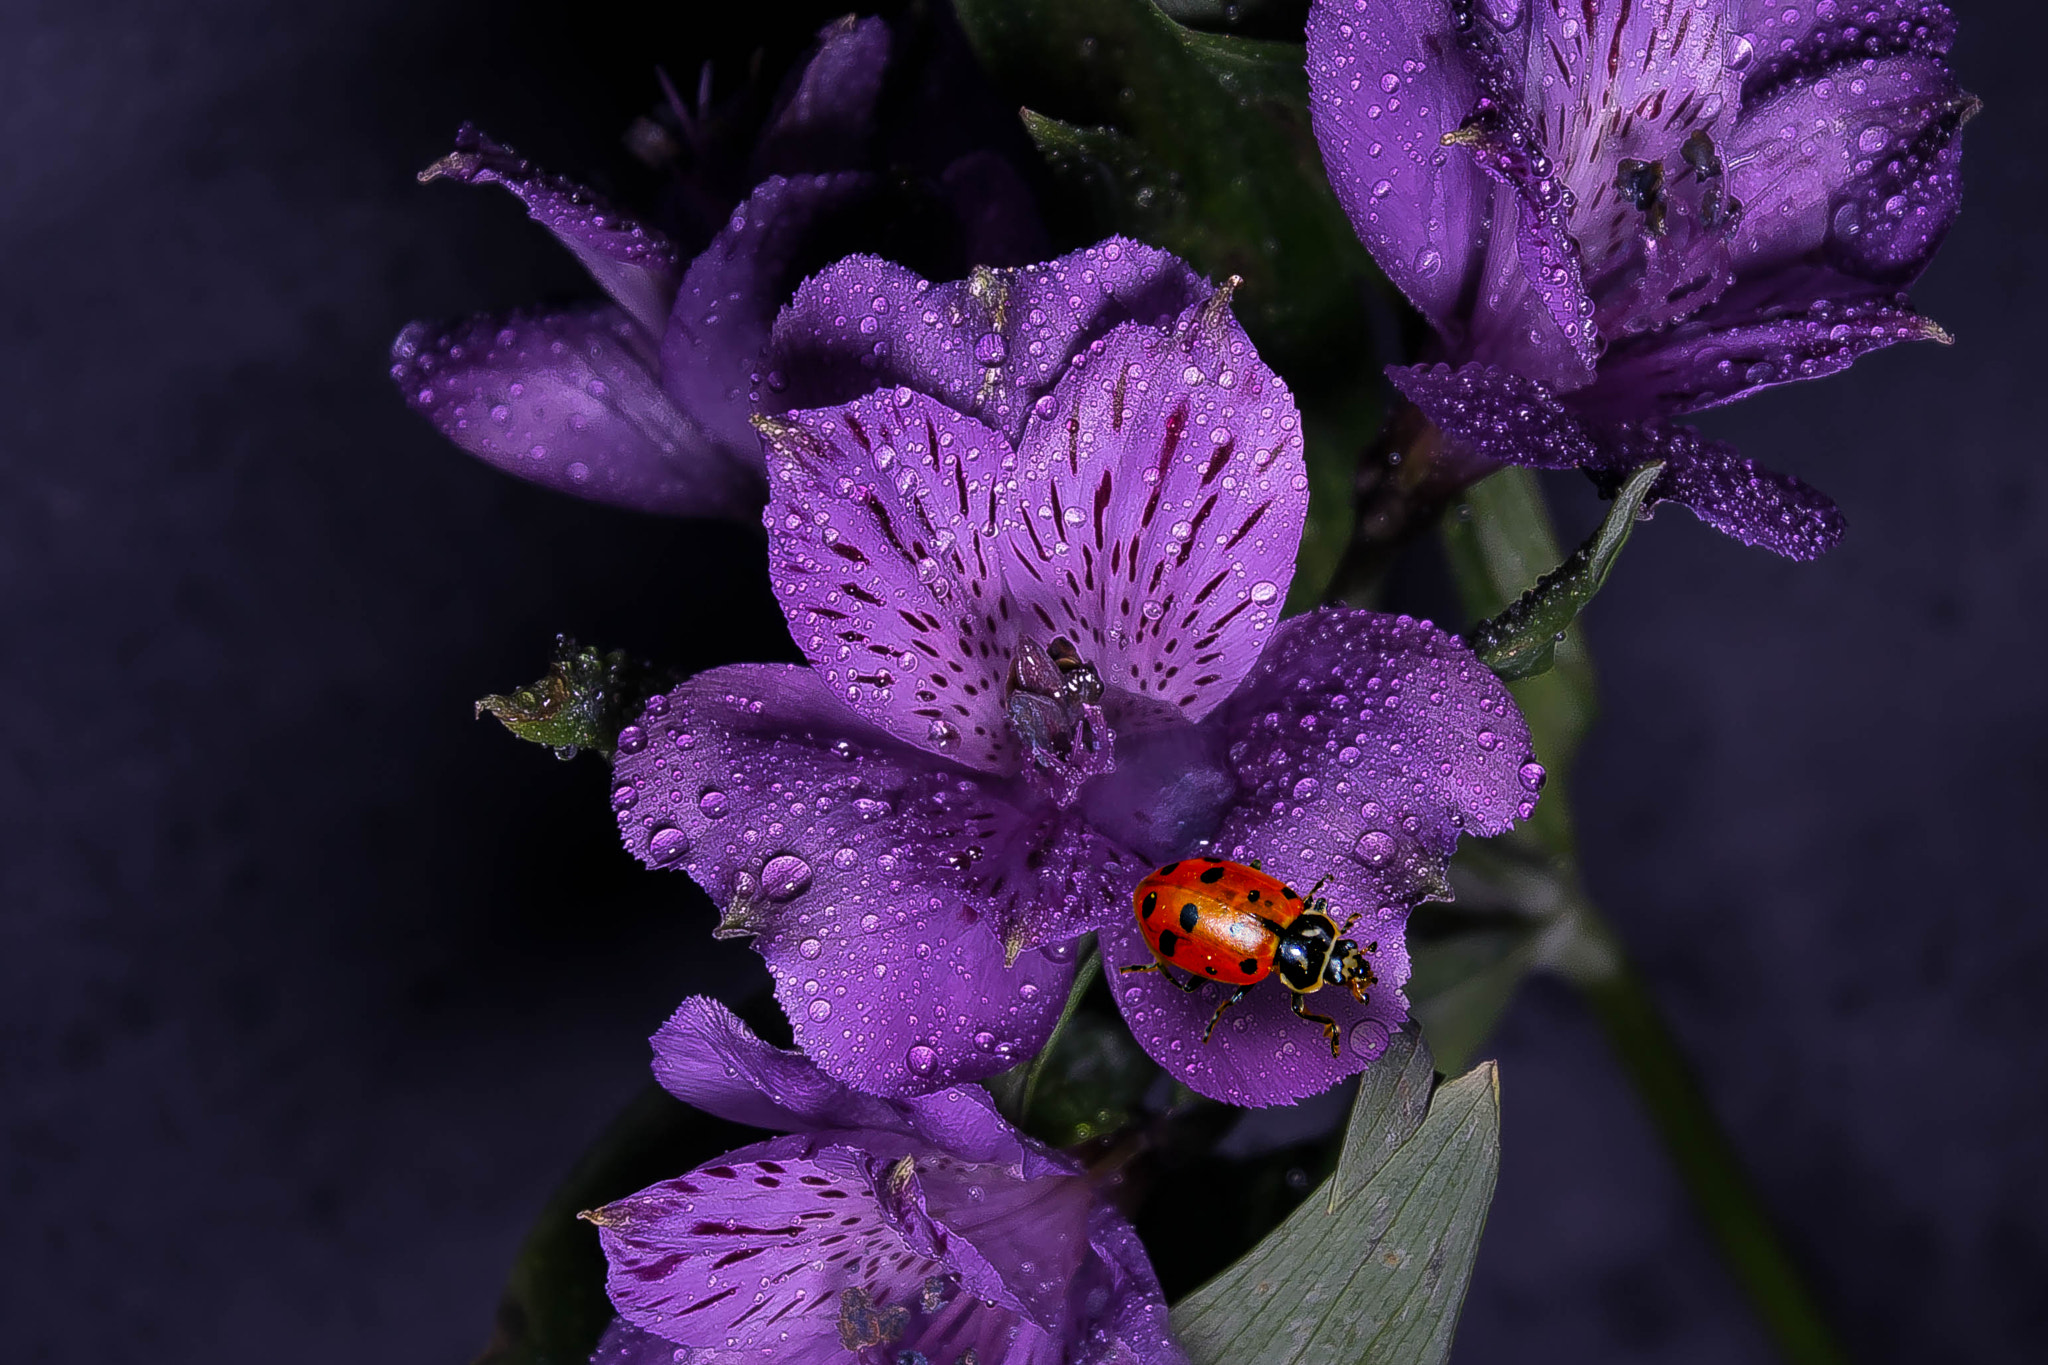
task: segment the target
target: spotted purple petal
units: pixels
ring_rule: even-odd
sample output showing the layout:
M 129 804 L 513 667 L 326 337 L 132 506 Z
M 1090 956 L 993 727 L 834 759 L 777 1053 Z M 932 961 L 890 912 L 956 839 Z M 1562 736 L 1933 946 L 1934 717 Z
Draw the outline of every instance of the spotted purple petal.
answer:
M 839 1365 L 848 1357 L 840 1335 L 842 1296 L 851 1291 L 880 1306 L 915 1299 L 924 1280 L 943 1270 L 936 1258 L 913 1251 L 885 1214 L 878 1185 L 887 1178 L 885 1165 L 861 1147 L 821 1143 L 808 1136 L 788 1136 L 740 1149 L 680 1178 L 665 1181 L 592 1213 L 609 1266 L 607 1288 L 622 1318 L 675 1343 L 717 1345 L 724 1360 Z
M 981 420 L 1015 443 L 1035 400 L 1053 387 L 1074 355 L 1127 320 L 1165 326 L 1212 292 L 1206 283 L 1168 253 L 1118 237 L 1052 261 L 1014 269 L 981 269 L 965 280 L 936 285 L 893 263 L 867 256 L 848 257 L 806 281 L 775 323 L 759 400 L 764 412 L 838 405 L 887 386 L 908 385 Z
M 1312 120 L 1333 188 L 1352 223 L 1384 272 L 1443 334 L 1455 337 L 1463 333 L 1462 309 L 1477 284 L 1485 256 L 1483 222 L 1490 210 L 1494 188 L 1469 157 L 1448 154 L 1440 142 L 1474 109 L 1479 93 L 1472 74 L 1458 55 L 1451 7 L 1440 0 L 1318 0 L 1309 16 L 1307 34 Z
M 677 403 L 728 449 L 753 463 L 760 448 L 749 425 L 752 380 L 776 314 L 806 272 L 817 264 L 819 249 L 840 219 L 864 203 L 874 179 L 860 172 L 768 179 L 752 191 L 706 250 L 691 263 L 666 322 L 660 353 L 663 384 Z
M 1738 0 L 1728 45 L 1730 66 L 1743 74 L 1743 100 L 1752 104 L 1784 84 L 1817 78 L 1832 67 L 1905 53 L 1939 57 L 1947 54 L 1956 33 L 1953 15 L 1945 5 L 1924 0 L 1824 0 L 1811 4 L 1789 4 L 1782 0 Z
M 613 210 L 601 197 L 565 178 L 545 172 L 467 123 L 457 133 L 455 150 L 419 174 L 421 183 L 448 177 L 466 184 L 501 184 L 520 199 L 534 220 L 547 228 L 580 260 L 598 283 L 651 338 L 661 336 L 681 271 L 680 258 L 666 237 Z
M 809 59 L 791 74 L 754 151 L 757 170 L 762 176 L 828 171 L 860 164 L 876 125 L 876 109 L 890 57 L 891 40 L 887 22 L 875 17 L 861 18 L 849 14 L 825 26 Z
M 1112 688 L 1168 701 L 1195 720 L 1222 701 L 1256 660 L 1286 597 L 1307 508 L 1307 481 L 1299 417 L 1286 385 L 1261 362 L 1219 295 L 1190 309 L 1171 333 L 1130 323 L 1096 344 L 1033 412 L 1020 445 L 1017 512 L 1004 537 L 1007 590 L 1029 627 L 1074 640 Z
M 1532 759 L 1527 728 L 1505 687 L 1462 643 L 1425 622 L 1348 609 L 1328 608 L 1287 622 L 1219 718 L 1242 791 L 1211 846 L 1216 856 L 1262 861 L 1265 869 L 1306 893 L 1320 882 L 1338 926 L 1364 949 L 1377 977 L 1362 1004 L 1341 988 L 1328 987 L 1306 998 L 1309 1009 L 1337 1021 L 1341 1048 L 1333 1058 L 1322 1030 L 1293 1017 L 1285 987 L 1264 982 L 1226 1010 L 1208 1044 L 1200 1037 L 1225 994 L 1219 987 L 1188 994 L 1154 971 L 1121 976 L 1116 993 L 1136 1037 L 1161 1064 L 1196 1091 L 1233 1103 L 1259 1105 L 1296 1101 L 1359 1071 L 1383 1050 L 1389 1033 L 1405 1019 L 1408 964 L 1403 934 L 1409 907 L 1443 889 L 1443 870 L 1460 834 L 1498 834 L 1532 811 L 1544 774 Z M 1103 934 L 1105 961 L 1114 968 L 1150 961 L 1132 916 Z
M 1796 478 L 1758 467 L 1721 443 L 1707 440 L 1687 426 L 1600 423 L 1578 415 L 1565 401 L 1534 381 L 1491 366 L 1389 368 L 1392 382 L 1439 428 L 1487 462 L 1543 468 L 1582 468 L 1597 475 L 1616 475 L 1654 459 L 1667 463 L 1651 497 L 1682 503 L 1705 523 L 1740 541 L 1799 561 L 1815 558 L 1839 541 L 1845 523 L 1832 499 Z
M 701 675 L 650 704 L 640 724 L 621 734 L 613 799 L 629 851 L 653 867 L 684 867 L 725 911 L 723 932 L 754 934 L 801 1047 L 833 1078 L 873 1095 L 909 1095 L 992 1074 L 1035 1052 L 1049 1033 L 1073 973 L 1071 949 L 1021 951 L 1010 964 L 989 904 L 966 893 L 974 849 L 1000 847 L 1034 822 L 976 774 L 897 740 L 853 716 L 815 672 L 792 666 L 736 665 Z
M 622 1316 L 612 1319 L 590 1360 L 590 1365 L 675 1365 L 677 1348 L 675 1343 L 636 1326 Z
M 1015 457 L 1002 436 L 929 396 L 902 387 L 833 408 L 794 412 L 759 423 L 771 465 L 771 497 L 766 515 L 772 579 L 795 640 L 848 710 L 914 745 L 988 771 L 1013 772 L 1019 762 L 1004 708 L 1005 685 L 1019 623 L 1003 593 L 1000 543 L 1013 516 L 1004 486 L 1015 480 Z
M 1840 371 L 1866 353 L 1904 341 L 1929 340 L 1947 344 L 1952 340 L 1935 322 L 1904 306 L 1877 299 L 1839 304 L 1823 299 L 1807 309 L 1719 327 L 1704 319 L 1614 348 L 1604 359 L 1596 382 L 1571 396 L 1581 410 L 1609 421 L 1646 421 L 1716 406 L 1782 383 L 1818 378 Z
M 415 322 L 393 342 L 391 373 L 409 403 L 461 447 L 507 473 L 579 496 L 637 510 L 689 517 L 743 514 L 762 499 L 760 476 L 722 454 L 669 399 L 656 380 L 651 342 L 621 309 L 602 305 L 554 314 L 477 318 L 443 331 Z

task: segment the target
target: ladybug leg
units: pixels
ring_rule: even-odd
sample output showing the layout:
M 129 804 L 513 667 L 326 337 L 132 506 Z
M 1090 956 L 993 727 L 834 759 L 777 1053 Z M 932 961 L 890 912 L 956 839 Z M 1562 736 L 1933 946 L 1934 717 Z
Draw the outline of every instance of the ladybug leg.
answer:
M 1249 984 L 1238 987 L 1232 994 L 1222 1001 L 1212 1015 L 1202 1037 L 1202 1043 L 1206 1045 L 1210 1040 L 1216 1026 L 1226 1009 L 1241 1000 L 1249 989 Z
M 1331 1048 L 1333 1058 L 1340 1056 L 1339 1030 L 1335 1020 L 1329 1017 L 1313 1013 L 1306 1008 L 1305 996 L 1294 992 L 1291 996 L 1291 1007 L 1294 1013 L 1303 1020 L 1321 1025 Z
M 1318 901 L 1319 894 L 1331 879 L 1330 874 L 1324 874 L 1312 887 L 1306 898 L 1306 903 L 1309 908 L 1321 914 L 1326 908 L 1326 904 Z
M 1122 967 L 1119 972 L 1127 974 L 1157 971 L 1170 983 L 1187 993 L 1194 993 L 1200 989 L 1202 982 L 1199 978 L 1189 977 L 1185 980 L 1174 977 L 1166 968 L 1164 964 L 1154 962 Z

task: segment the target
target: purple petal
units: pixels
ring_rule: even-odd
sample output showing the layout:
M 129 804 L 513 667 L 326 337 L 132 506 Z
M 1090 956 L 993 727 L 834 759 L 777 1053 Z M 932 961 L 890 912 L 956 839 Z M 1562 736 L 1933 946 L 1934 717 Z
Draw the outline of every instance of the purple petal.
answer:
M 1167 1305 L 1140 1238 L 1127 1221 L 1109 1205 L 1098 1204 L 1091 1217 L 1089 1231 L 1091 1246 L 1108 1276 L 1107 1292 L 1114 1311 L 1087 1329 L 1075 1358 L 1124 1365 L 1186 1365 L 1187 1358 L 1172 1337 Z
M 1852 64 L 1833 76 L 1782 85 L 1746 111 L 1724 151 L 1731 191 L 1743 206 L 1734 266 L 1741 275 L 1761 275 L 1813 258 L 1852 278 L 1903 285 L 1920 274 L 1953 221 L 1960 204 L 1960 127 L 1977 109 L 1976 99 L 1958 90 L 1947 70 L 1931 58 L 1902 55 Z
M 1456 370 L 1440 365 L 1388 369 L 1395 386 L 1445 433 L 1488 462 L 1542 468 L 1582 468 L 1597 474 L 1615 475 L 1655 459 L 1667 463 L 1651 497 L 1683 503 L 1704 522 L 1738 540 L 1800 561 L 1815 558 L 1838 542 L 1845 524 L 1839 510 L 1827 496 L 1796 478 L 1760 468 L 1721 443 L 1706 440 L 1691 428 L 1668 425 L 1644 426 L 1596 422 L 1580 416 L 1538 382 L 1490 366 L 1468 365 Z
M 1902 53 L 1942 57 L 1953 43 L 1955 23 L 1947 6 L 1925 0 L 1859 0 L 1845 5 L 1841 0 L 1796 6 L 1780 0 L 1741 0 L 1732 30 L 1730 65 L 1744 74 L 1743 101 L 1753 104 L 1777 87 L 1792 81 L 1817 77 L 1831 67 Z
M 877 1305 L 914 1302 L 925 1279 L 943 1270 L 935 1259 L 912 1250 L 885 1215 L 877 1189 L 880 1161 L 860 1148 L 819 1144 L 807 1137 L 785 1137 L 737 1150 L 678 1179 L 661 1182 L 592 1214 L 608 1264 L 607 1289 L 621 1317 L 678 1345 L 715 1349 L 722 1358 L 768 1362 L 844 1362 L 847 1354 L 840 1341 L 841 1294 L 856 1289 Z
M 1014 270 L 979 270 L 968 279 L 935 286 L 900 266 L 869 256 L 847 257 L 804 283 L 774 325 L 760 405 L 767 412 L 832 406 L 899 383 L 935 396 L 1016 441 L 1034 401 L 1052 388 L 1074 355 L 1127 320 L 1166 325 L 1213 291 L 1174 256 L 1125 239 L 1113 238 L 1050 262 Z
M 652 1038 L 655 1077 L 672 1095 L 697 1108 L 735 1122 L 781 1131 L 851 1131 L 900 1134 L 969 1162 L 1029 1163 L 1033 1169 L 1061 1169 L 1024 1142 L 997 1111 L 987 1091 L 968 1085 L 905 1100 L 887 1100 L 855 1091 L 825 1075 L 809 1057 L 762 1042 L 722 1004 L 705 996 L 688 998 Z
M 618 213 L 596 194 L 564 178 L 546 173 L 466 123 L 458 132 L 454 151 L 419 174 L 422 183 L 446 177 L 467 184 L 501 184 L 522 200 L 533 219 L 549 229 L 584 264 L 595 280 L 652 338 L 661 334 L 677 289 L 681 268 L 677 251 L 664 236 Z
M 899 742 L 855 717 L 812 670 L 792 666 L 740 665 L 711 671 L 650 703 L 641 724 L 622 732 L 613 795 L 628 849 L 652 867 L 684 866 L 726 912 L 726 930 L 755 935 L 801 1047 L 832 1077 L 873 1095 L 918 1094 L 1001 1071 L 1043 1045 L 1074 972 L 1071 961 L 1025 950 L 1006 968 L 1005 947 L 966 879 L 978 839 L 995 848 L 1025 816 L 977 783 L 973 774 Z
M 1717 406 L 1778 384 L 1821 377 L 1841 371 L 1866 353 L 1904 341 L 1930 340 L 1948 344 L 1952 339 L 1937 324 L 1905 306 L 1874 300 L 1843 304 L 1822 300 L 1805 310 L 1727 326 L 1697 322 L 1622 345 L 1606 353 L 1594 384 L 1571 395 L 1575 405 L 1608 421 L 1645 421 Z
M 1462 643 L 1426 623 L 1362 611 L 1328 608 L 1288 622 L 1221 718 L 1243 793 L 1212 844 L 1215 856 L 1254 860 L 1295 886 L 1320 883 L 1341 928 L 1366 949 L 1377 977 L 1362 1005 L 1338 987 L 1314 992 L 1308 1008 L 1337 1020 L 1343 1047 L 1333 1058 L 1321 1030 L 1293 1017 L 1284 986 L 1262 982 L 1226 1011 L 1207 1045 L 1200 1036 L 1224 995 L 1219 989 L 1187 994 L 1155 972 L 1122 976 L 1117 993 L 1134 1034 L 1155 1058 L 1192 1089 L 1232 1103 L 1260 1105 L 1294 1101 L 1358 1072 L 1384 1049 L 1388 1033 L 1405 1019 L 1408 966 L 1403 931 L 1410 906 L 1442 889 L 1444 867 L 1460 833 L 1497 834 L 1531 811 L 1544 774 L 1533 762 L 1526 726 L 1505 687 Z M 1128 916 L 1104 936 L 1105 963 L 1118 968 L 1151 960 Z
M 905 742 L 989 771 L 1014 771 L 1019 760 L 1004 709 L 1004 694 L 1018 623 L 1009 619 L 998 555 L 1001 529 L 1011 515 L 996 493 L 1015 460 L 1003 437 L 938 401 L 905 388 L 866 397 L 836 408 L 795 412 L 760 424 L 772 468 L 768 525 L 772 581 L 797 643 L 849 710 Z
M 418 322 L 405 329 L 393 344 L 391 374 L 409 403 L 464 449 L 508 473 L 592 500 L 644 511 L 683 516 L 751 516 L 764 494 L 759 476 L 732 460 L 675 408 L 654 378 L 651 347 L 641 330 L 618 308 L 602 305 L 571 312 L 475 319 L 442 332 Z
M 1438 0 L 1317 0 L 1309 16 L 1307 35 L 1313 126 L 1333 186 L 1355 229 L 1385 274 L 1410 298 L 1440 332 L 1454 336 L 1485 259 L 1483 224 L 1493 197 L 1492 186 L 1467 157 L 1446 155 L 1440 138 L 1456 129 L 1477 103 L 1478 88 L 1457 47 L 1449 6 Z
M 755 187 L 707 249 L 692 262 L 666 321 L 660 353 L 663 384 L 679 405 L 729 448 L 756 462 L 760 446 L 749 426 L 753 378 L 778 310 L 807 272 L 818 264 L 818 250 L 836 222 L 865 201 L 874 184 L 864 173 L 791 177 L 772 177 Z
M 1033 1180 L 1007 1179 L 987 1166 L 936 1160 L 918 1162 L 915 1196 L 938 1232 L 948 1268 L 961 1276 L 963 1287 L 984 1301 L 1010 1308 L 1047 1332 L 1066 1337 L 1075 1308 L 1077 1281 L 1088 1267 L 1092 1249 L 1086 1232 L 1095 1197 L 1085 1176 L 1064 1174 Z
M 875 111 L 890 57 L 890 33 L 885 20 L 847 15 L 825 26 L 809 59 L 791 75 L 755 148 L 756 165 L 762 174 L 837 171 L 860 164 L 875 127 Z
M 1019 510 L 1005 535 L 1007 583 L 1028 627 L 1073 640 L 1110 687 L 1168 701 L 1196 720 L 1222 701 L 1255 662 L 1286 598 L 1307 507 L 1307 481 L 1298 413 L 1284 383 L 1263 364 L 1219 297 L 1191 308 L 1172 333 L 1129 324 L 1096 345 L 1033 411 L 1020 447 Z

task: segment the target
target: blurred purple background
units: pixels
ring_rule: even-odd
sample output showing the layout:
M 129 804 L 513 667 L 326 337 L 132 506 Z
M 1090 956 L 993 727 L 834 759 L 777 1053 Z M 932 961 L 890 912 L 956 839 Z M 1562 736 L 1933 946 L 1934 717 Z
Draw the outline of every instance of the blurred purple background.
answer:
M 468 714 L 475 695 L 531 677 L 557 629 L 687 666 L 787 654 L 751 534 L 613 513 L 519 485 L 454 452 L 385 383 L 384 348 L 405 320 L 588 292 L 570 261 L 501 194 L 413 184 L 466 116 L 554 168 L 633 187 L 619 129 L 655 97 L 650 62 L 737 71 L 750 45 L 686 3 L 638 11 L 324 0 L 286 7 L 214 0 L 180 6 L 20 3 L 0 11 L 0 176 L 7 364 L 0 371 L 0 599 L 6 602 L 4 852 L 0 857 L 0 1108 L 8 1214 L 0 1224 L 0 1357 L 27 1362 L 462 1362 L 481 1342 L 510 1255 L 546 1190 L 644 1074 L 644 1037 L 685 992 L 759 977 L 751 952 L 707 938 L 708 910 L 677 879 L 642 875 L 617 848 L 598 764 L 557 765 Z M 1862 1361 L 2036 1361 L 2048 1328 L 2048 1036 L 2037 1008 L 2048 967 L 2040 830 L 2048 819 L 2048 712 L 2041 680 L 2048 531 L 2043 405 L 2045 16 L 2019 0 L 1962 0 L 1956 67 L 1987 108 L 1968 134 L 1966 213 L 1917 298 L 1960 343 L 1880 352 L 1843 376 L 1753 399 L 1711 426 L 1832 492 L 1852 519 L 1846 545 L 1810 567 L 1739 549 L 1673 509 L 1638 537 L 1590 621 L 1607 700 L 1578 784 L 1590 881 L 1638 954 L 1793 1243 Z M 1455 1358 L 1464 1361 L 1765 1362 L 1766 1342 L 1701 1234 L 1597 1032 L 1568 992 L 1527 988 L 1498 1038 L 1507 1114 L 1503 1179 Z M 827 7 L 780 22 L 740 7 L 789 51 Z

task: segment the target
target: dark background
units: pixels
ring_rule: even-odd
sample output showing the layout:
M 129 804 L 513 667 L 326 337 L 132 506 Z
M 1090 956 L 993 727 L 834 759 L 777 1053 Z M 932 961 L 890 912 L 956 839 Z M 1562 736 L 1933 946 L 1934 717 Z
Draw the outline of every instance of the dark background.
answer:
M 6 1209 L 0 1221 L 0 1357 L 31 1362 L 461 1362 L 480 1342 L 513 1247 L 550 1184 L 644 1075 L 644 1037 L 685 992 L 760 976 L 753 954 L 706 937 L 707 911 L 618 851 L 598 763 L 559 765 L 468 714 L 476 694 L 527 679 L 557 629 L 691 667 L 787 651 L 750 533 L 605 511 L 517 484 L 461 456 L 404 408 L 384 377 L 384 348 L 405 320 L 587 292 L 570 261 L 501 194 L 413 184 L 466 116 L 558 169 L 629 182 L 618 130 L 655 96 L 649 63 L 744 51 L 693 5 L 609 8 L 227 0 L 171 6 L 17 2 L 0 9 L 0 310 L 0 599 L 6 603 L 4 861 L 0 863 L 0 1063 Z M 1607 702 L 1578 783 L 1590 880 L 1654 982 L 1720 1111 L 1862 1360 L 2037 1360 L 2048 1325 L 2043 996 L 2048 930 L 2036 890 L 2048 757 L 2039 669 L 2048 543 L 2041 433 L 2044 18 L 2034 4 L 1964 0 L 1956 66 L 1987 107 L 1968 135 L 1966 213 L 1918 296 L 1960 343 L 1881 352 L 1845 375 L 1745 402 L 1712 428 L 1833 492 L 1853 522 L 1845 545 L 1808 567 L 1742 549 L 1670 511 L 1637 538 L 1591 621 Z M 1597 1032 L 1568 993 L 1528 987 L 1498 1037 L 1507 1116 L 1503 1179 L 1457 1352 L 1461 1361 L 1765 1361 L 1768 1348 L 1696 1225 Z

